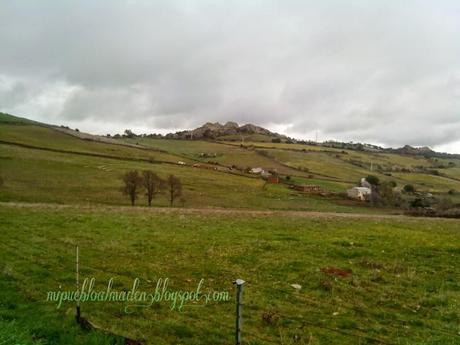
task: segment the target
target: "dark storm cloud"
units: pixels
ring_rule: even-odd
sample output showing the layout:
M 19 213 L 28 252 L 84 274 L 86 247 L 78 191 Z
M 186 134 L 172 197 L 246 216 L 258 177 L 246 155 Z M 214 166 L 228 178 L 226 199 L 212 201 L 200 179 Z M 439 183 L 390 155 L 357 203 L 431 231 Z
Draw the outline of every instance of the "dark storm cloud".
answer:
M 145 132 L 193 127 L 208 121 L 224 121 L 250 122 L 285 131 L 289 135 L 312 138 L 318 129 L 322 139 L 365 141 L 391 145 L 413 144 L 460 148 L 460 3 L 456 1 L 328 1 L 79 1 L 1 2 L 0 7 L 0 40 L 2 47 L 0 58 L 0 109 L 40 120 L 74 125 L 89 131 L 103 133 L 131 127 Z

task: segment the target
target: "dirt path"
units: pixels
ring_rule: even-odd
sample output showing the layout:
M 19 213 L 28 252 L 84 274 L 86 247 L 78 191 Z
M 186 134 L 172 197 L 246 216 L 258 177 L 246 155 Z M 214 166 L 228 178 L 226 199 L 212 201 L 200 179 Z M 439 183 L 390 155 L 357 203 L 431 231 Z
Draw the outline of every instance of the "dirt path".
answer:
M 87 211 L 118 212 L 122 211 L 127 213 L 158 214 L 201 215 L 212 215 L 233 216 L 237 215 L 255 217 L 290 217 L 311 218 L 334 219 L 338 218 L 351 219 L 370 219 L 419 220 L 430 220 L 459 221 L 454 219 L 441 218 L 413 217 L 400 214 L 376 214 L 354 213 L 341 213 L 310 211 L 257 210 L 243 209 L 211 208 L 182 208 L 150 207 L 139 206 L 135 207 L 127 206 L 116 206 L 96 204 L 86 204 L 82 205 L 76 204 L 31 203 L 15 202 L 0 202 L 0 207 L 39 209 L 66 209 Z

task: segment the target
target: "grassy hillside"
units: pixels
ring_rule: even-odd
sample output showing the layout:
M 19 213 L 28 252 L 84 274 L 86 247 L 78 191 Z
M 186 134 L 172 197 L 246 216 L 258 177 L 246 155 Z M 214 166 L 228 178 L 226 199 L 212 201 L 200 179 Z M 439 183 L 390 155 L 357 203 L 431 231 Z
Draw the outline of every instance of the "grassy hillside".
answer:
M 0 123 L 3 124 L 36 124 L 36 122 L 25 118 L 15 116 L 5 113 L 0 112 Z
M 116 334 L 146 340 L 148 344 L 230 344 L 233 340 L 234 318 L 234 279 L 241 278 L 247 281 L 244 294 L 243 339 L 245 344 L 405 344 L 446 345 L 459 343 L 460 305 L 460 268 L 456 264 L 460 259 L 458 221 L 441 220 L 393 219 L 358 219 L 338 217 L 301 218 L 273 215 L 264 217 L 236 214 L 161 214 L 138 208 L 22 208 L 6 206 L 0 209 L 0 224 L 2 231 L 0 246 L 1 301 L 0 306 L 0 320 L 14 320 L 17 329 L 26 329 L 33 339 L 44 339 L 46 344 L 81 344 L 62 331 L 64 327 L 82 338 L 72 325 L 74 305 L 66 302 L 59 310 L 52 302 L 46 302 L 46 293 L 61 286 L 63 290 L 74 288 L 75 245 L 80 245 L 82 277 L 96 277 L 96 291 L 104 290 L 109 277 L 115 278 L 115 288 L 130 290 L 134 278 L 141 278 L 140 291 L 151 291 L 158 278 L 169 277 L 173 289 L 193 289 L 201 278 L 205 279 L 203 291 L 229 291 L 230 301 L 185 308 L 183 312 L 171 310 L 169 303 L 160 303 L 125 314 L 123 303 L 82 303 L 83 315 L 101 327 Z M 348 273 L 345 277 L 335 276 L 331 268 Z M 301 284 L 300 290 L 294 289 L 291 284 Z M 105 339 L 101 344 L 112 343 Z
M 49 127 L 31 125 L 23 126 L 18 126 L 6 124 L 0 124 L 0 140 L 4 142 L 12 143 L 40 148 L 65 152 L 81 153 L 115 157 L 145 160 L 153 160 L 172 162 L 176 162 L 182 158 L 170 154 L 152 150 L 148 150 L 119 145 L 110 144 L 86 140 L 82 140 L 74 136 L 69 135 Z
M 280 174 L 306 176 L 305 172 L 297 171 L 289 167 L 285 166 L 274 160 L 259 154 L 257 150 L 249 148 L 245 148 L 235 145 L 230 145 L 222 142 L 202 141 L 189 141 L 160 139 L 138 138 L 132 139 L 124 139 L 123 142 L 134 143 L 151 148 L 160 149 L 172 153 L 186 157 L 193 160 L 206 163 L 206 162 L 217 163 L 224 166 L 237 166 L 243 168 L 263 167 L 267 169 L 277 170 Z
M 242 169 L 260 167 L 278 171 L 283 177 L 290 176 L 288 183 L 317 184 L 332 192 L 341 193 L 368 174 L 375 174 L 382 180 L 393 180 L 401 187 L 407 184 L 414 184 L 417 190 L 444 193 L 450 190 L 460 190 L 460 161 L 452 161 L 453 167 L 438 169 L 439 177 L 425 173 L 395 172 L 388 174 L 371 169 L 370 162 L 376 167 L 386 167 L 396 165 L 410 170 L 416 167 L 434 168 L 435 163 L 447 166 L 450 162 L 436 162 L 420 157 L 325 149 L 318 146 L 293 144 L 249 143 L 242 145 L 228 142 L 192 141 L 140 138 L 113 140 L 107 143 L 101 138 L 23 121 L 23 119 L 2 115 L 0 123 L 0 176 L 5 181 L 0 190 L 0 200 L 41 202 L 127 204 L 128 200 L 120 192 L 120 176 L 129 169 L 152 169 L 164 177 L 171 173 L 179 176 L 184 182 L 184 201 L 177 204 L 187 207 L 215 207 L 287 209 L 356 212 L 385 212 L 385 210 L 371 209 L 365 205 L 349 201 L 337 196 L 327 198 L 299 193 L 288 189 L 286 185 L 266 185 L 262 179 L 246 174 L 239 170 L 230 171 L 227 167 L 235 166 Z M 153 203 L 158 206 L 167 206 L 167 201 L 164 195 Z M 191 167 L 197 161 L 211 169 Z M 139 204 L 146 204 L 142 194 Z M 179 161 L 187 163 L 186 167 L 178 165 Z M 222 172 L 213 169 L 222 168 Z
M 244 144 L 253 150 L 263 153 L 279 163 L 305 173 L 307 172 L 317 178 L 325 180 L 331 179 L 349 184 L 356 184 L 359 179 L 368 175 L 375 175 L 384 181 L 391 180 L 401 186 L 412 184 L 420 191 L 439 193 L 445 193 L 451 189 L 460 191 L 460 159 L 430 159 L 419 156 L 335 149 L 318 146 L 296 144 L 248 142 Z M 437 171 L 439 176 L 431 174 L 430 171 Z M 400 170 L 408 170 L 409 172 L 400 173 Z M 424 173 L 417 172 L 422 169 L 426 169 Z M 439 169 L 439 164 L 443 164 L 445 166 Z M 228 143 L 235 146 L 241 144 L 233 143 Z
M 30 149 L 16 146 L 0 144 L 0 159 L 4 184 L 0 190 L 0 200 L 5 201 L 47 202 L 62 203 L 96 203 L 128 205 L 129 201 L 120 191 L 121 183 L 120 176 L 129 169 L 137 169 L 141 170 L 152 169 L 164 177 L 174 173 L 182 179 L 184 186 L 184 207 L 219 207 L 269 209 L 292 209 L 323 210 L 349 212 L 376 212 L 368 207 L 353 207 L 353 204 L 342 205 L 339 200 L 302 195 L 291 190 L 282 185 L 269 185 L 264 187 L 264 183 L 261 179 L 190 167 L 167 164 L 156 164 L 144 162 L 134 162 L 130 160 L 114 159 Z M 163 195 L 153 202 L 157 206 L 168 206 L 167 196 Z M 142 194 L 139 200 L 140 205 L 147 204 Z

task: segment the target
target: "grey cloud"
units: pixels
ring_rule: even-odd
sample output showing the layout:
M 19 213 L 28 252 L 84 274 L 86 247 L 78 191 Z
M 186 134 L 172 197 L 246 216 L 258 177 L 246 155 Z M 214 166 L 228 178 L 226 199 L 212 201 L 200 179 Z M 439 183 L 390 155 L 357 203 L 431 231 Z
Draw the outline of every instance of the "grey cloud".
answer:
M 2 46 L 0 57 L 0 109 L 44 121 L 49 120 L 84 124 L 88 130 L 103 133 L 107 130 L 99 125 L 110 120 L 112 129 L 143 128 L 145 132 L 196 127 L 206 121 L 234 121 L 284 127 L 289 135 L 308 136 L 318 130 L 323 138 L 374 142 L 389 145 L 441 145 L 459 141 L 460 111 L 460 4 L 457 0 L 392 2 L 381 0 L 344 2 L 335 0 L 319 1 L 110 1 L 82 1 L 78 3 L 50 1 L 36 2 L 3 2 L 0 6 L 0 39 Z

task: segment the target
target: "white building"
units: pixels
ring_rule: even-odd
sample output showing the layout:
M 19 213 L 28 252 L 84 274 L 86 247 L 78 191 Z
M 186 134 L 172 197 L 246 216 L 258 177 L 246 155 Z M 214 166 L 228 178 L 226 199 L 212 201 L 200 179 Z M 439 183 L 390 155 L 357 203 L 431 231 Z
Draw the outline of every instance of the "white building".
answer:
M 260 167 L 255 167 L 257 168 L 252 168 L 250 171 L 251 173 L 256 174 L 260 174 L 264 173 L 264 169 Z
M 347 190 L 347 196 L 350 198 L 359 200 L 363 201 L 368 200 L 371 194 L 371 189 L 366 187 L 354 187 L 352 188 Z

